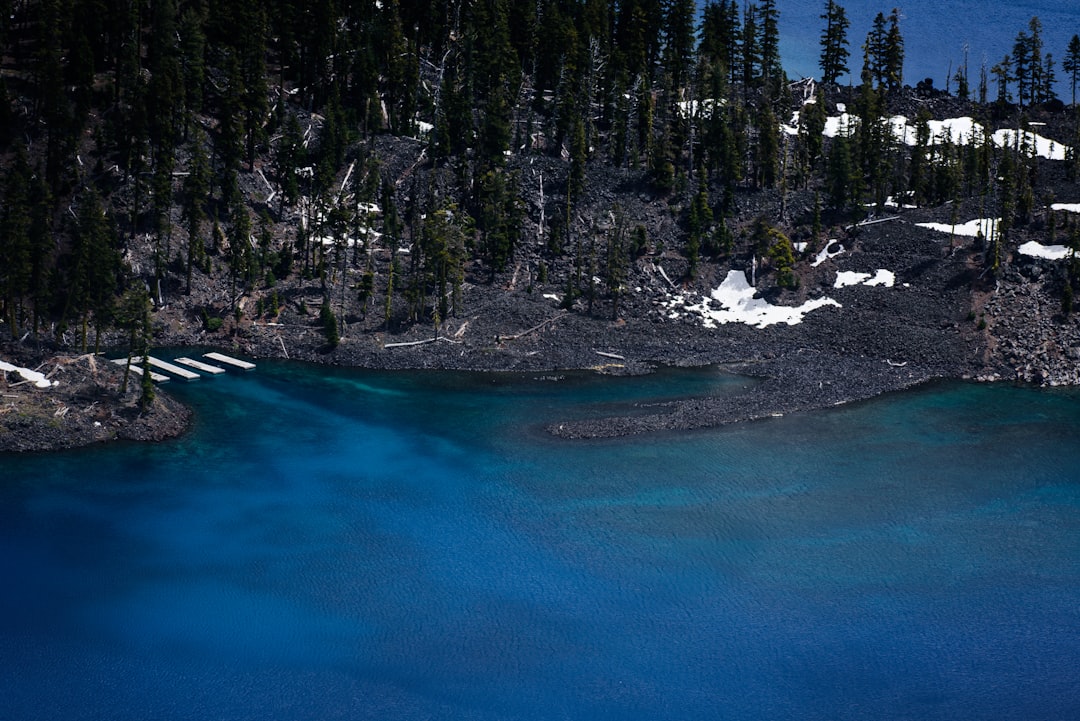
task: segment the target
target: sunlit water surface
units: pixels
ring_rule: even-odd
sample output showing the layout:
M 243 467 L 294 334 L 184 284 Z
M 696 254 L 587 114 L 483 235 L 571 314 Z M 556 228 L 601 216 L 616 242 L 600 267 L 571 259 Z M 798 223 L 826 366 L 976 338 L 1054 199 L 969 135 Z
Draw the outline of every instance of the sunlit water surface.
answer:
M 739 392 L 748 382 L 711 371 L 671 371 L 636 379 L 363 372 L 263 362 L 257 370 L 172 387 L 199 415 L 191 435 L 160 445 L 123 445 L 0 460 L 0 719 L 582 719 L 662 720 L 893 719 L 1080 719 L 1080 394 L 1002 386 L 942 385 L 841 408 L 693 433 L 598 442 L 562 442 L 543 430 L 558 419 L 644 410 L 641 406 L 683 395 Z

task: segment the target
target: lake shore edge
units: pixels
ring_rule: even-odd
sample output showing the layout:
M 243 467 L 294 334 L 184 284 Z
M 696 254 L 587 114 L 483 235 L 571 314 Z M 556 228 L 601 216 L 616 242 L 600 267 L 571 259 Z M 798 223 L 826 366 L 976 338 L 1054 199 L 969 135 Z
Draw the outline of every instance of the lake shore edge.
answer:
M 903 221 L 863 228 L 854 244 L 859 249 L 811 269 L 799 290 L 755 294 L 775 307 L 793 307 L 814 299 L 834 299 L 836 304 L 819 308 L 792 324 L 712 323 L 685 307 L 670 308 L 671 291 L 650 290 L 626 296 L 615 318 L 564 307 L 548 296 L 523 290 L 507 293 L 494 286 L 474 285 L 468 291 L 470 314 L 445 319 L 437 328 L 423 322 L 388 331 L 370 319 L 342 323 L 339 341 L 331 347 L 316 313 L 291 313 L 278 321 L 232 318 L 217 332 L 208 331 L 186 303 L 167 304 L 156 311 L 155 348 L 216 350 L 232 355 L 378 370 L 433 370 L 555 373 L 577 369 L 620 375 L 647 374 L 657 367 L 716 367 L 761 380 L 750 391 L 733 397 L 686 399 L 664 403 L 648 414 L 550 424 L 547 431 L 562 438 L 599 438 L 695 429 L 831 407 L 939 380 L 1011 381 L 1041 385 L 1080 384 L 1080 369 L 1070 348 L 1080 349 L 1080 325 L 1048 312 L 1056 302 L 1043 278 L 1053 273 L 1053 261 L 1025 258 L 1012 265 L 990 290 L 972 289 L 964 279 L 977 272 L 972 260 L 977 249 L 927 241 L 925 233 Z M 1 386 L 0 452 L 57 450 L 114 440 L 162 440 L 182 435 L 191 423 L 191 414 L 163 388 L 144 413 L 135 372 L 121 394 L 123 369 L 89 353 L 73 352 L 70 338 L 0 344 L 0 357 L 61 382 L 49 389 L 30 388 L 9 374 Z M 833 279 L 851 268 L 867 273 L 873 268 L 895 268 L 898 282 L 892 287 L 840 286 Z M 115 333 L 102 335 L 102 346 L 110 356 L 125 353 L 125 338 Z M 697 281 L 708 313 L 708 289 L 720 285 L 720 275 Z

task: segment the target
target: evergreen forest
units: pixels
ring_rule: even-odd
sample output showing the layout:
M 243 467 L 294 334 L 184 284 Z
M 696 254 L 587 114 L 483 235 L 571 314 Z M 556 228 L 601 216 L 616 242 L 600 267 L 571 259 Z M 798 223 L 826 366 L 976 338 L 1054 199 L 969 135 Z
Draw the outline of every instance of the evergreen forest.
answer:
M 1037 17 L 990 67 L 959 66 L 945 89 L 904 77 L 904 32 L 899 11 L 884 7 L 866 37 L 849 37 L 850 19 L 836 0 L 822 1 L 820 78 L 792 82 L 781 67 L 777 1 L 648 0 L 0 0 L 0 313 L 5 333 L 87 351 L 109 343 L 142 348 L 153 342 L 157 311 L 177 305 L 206 333 L 237 333 L 245 322 L 273 322 L 287 311 L 307 317 L 331 349 L 357 329 L 397 332 L 414 326 L 435 327 L 468 314 L 467 288 L 554 290 L 564 310 L 617 320 L 631 275 L 656 257 L 673 258 L 671 284 L 691 284 L 722 264 L 752 260 L 764 285 L 795 291 L 800 253 L 815 254 L 830 232 L 880 212 L 898 197 L 919 208 L 974 202 L 1002 223 L 977 249 L 989 277 L 998 272 L 1012 231 L 1041 218 L 1040 160 L 1023 141 L 1004 148 L 985 135 L 963 145 L 930 137 L 938 107 L 973 116 L 984 127 L 1030 128 L 1036 118 L 1068 148 L 1080 146 L 1075 90 L 1080 74 L 1080 37 L 1064 48 L 1045 48 Z M 898 142 L 883 119 L 905 111 L 916 126 L 915 143 Z M 828 116 L 841 106 L 852 120 L 846 132 L 826 136 Z M 1074 183 L 1080 160 L 1070 149 L 1060 182 Z M 1054 233 L 1080 248 L 1076 224 L 1062 221 Z

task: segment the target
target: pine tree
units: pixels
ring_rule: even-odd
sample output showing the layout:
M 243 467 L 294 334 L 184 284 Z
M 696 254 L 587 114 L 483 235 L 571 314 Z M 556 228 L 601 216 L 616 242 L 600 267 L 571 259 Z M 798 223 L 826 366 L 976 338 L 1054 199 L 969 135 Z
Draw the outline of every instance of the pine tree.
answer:
M 776 97 L 783 81 L 783 72 L 780 59 L 779 48 L 779 12 L 776 5 L 776 0 L 761 0 L 760 10 L 761 24 L 761 68 L 762 80 L 771 97 Z
M 658 30 L 664 26 L 663 6 L 659 0 L 628 0 L 617 3 L 615 22 L 615 39 L 614 46 L 618 52 L 621 64 L 630 78 L 639 75 L 648 75 L 658 59 L 662 37 Z
M 1080 35 L 1074 34 L 1070 40 L 1067 49 L 1065 58 L 1062 63 L 1062 68 L 1068 75 L 1071 91 L 1071 104 L 1076 106 L 1076 90 L 1078 82 L 1080 79 Z
M 762 55 L 759 36 L 757 13 L 758 9 L 755 4 L 748 4 L 744 12 L 742 31 L 742 37 L 740 45 L 741 53 L 741 82 L 747 87 L 755 86 L 761 76 Z
M 616 205 L 611 212 L 614 223 L 612 228 L 607 234 L 607 243 L 605 265 L 605 275 L 607 290 L 612 302 L 612 320 L 618 319 L 619 303 L 621 297 L 626 276 L 627 263 L 626 250 L 626 219 L 620 207 Z
M 151 53 L 149 65 L 150 77 L 147 100 L 149 111 L 149 136 L 156 164 L 170 164 L 180 123 L 180 111 L 184 98 L 183 75 L 179 48 L 175 6 L 172 0 L 156 0 L 152 5 L 151 36 L 148 48 Z
M 710 1 L 703 7 L 700 31 L 699 56 L 721 76 L 728 73 L 728 78 L 738 70 L 738 60 L 740 29 L 738 10 L 735 0 L 720 0 L 720 2 Z
M 283 131 L 274 154 L 274 169 L 280 189 L 279 213 L 284 211 L 284 207 L 294 205 L 300 197 L 300 189 L 298 169 L 305 164 L 302 134 L 296 116 L 290 112 L 286 118 Z
M 836 83 L 839 76 L 849 72 L 847 62 L 849 55 L 847 33 L 850 23 L 846 15 L 845 9 L 833 0 L 828 0 L 825 12 L 821 17 L 827 23 L 821 38 L 821 54 L 820 65 L 822 72 L 821 81 L 827 84 Z
M 836 210 L 845 210 L 854 197 L 853 165 L 851 156 L 849 139 L 843 136 L 838 136 L 832 140 L 827 171 L 826 182 L 828 190 L 830 207 Z
M 958 99 L 965 100 L 969 100 L 970 91 L 968 79 L 968 68 L 967 47 L 965 44 L 964 51 L 963 63 L 957 69 L 953 78 L 957 83 L 957 90 L 956 95 Z
M 513 254 L 517 238 L 520 233 L 521 213 L 516 196 L 516 182 L 500 170 L 490 170 L 478 179 L 478 195 L 475 206 L 476 210 L 474 215 L 480 240 L 480 247 L 488 263 L 490 274 L 490 281 L 494 281 L 496 273 L 503 270 Z
M 914 204 L 921 205 L 927 200 L 929 179 L 929 160 L 928 153 L 930 141 L 929 121 L 932 117 L 928 109 L 921 107 L 916 120 L 916 134 L 915 143 L 912 148 L 908 170 L 909 174 L 908 188 L 912 195 Z
M 879 204 L 885 200 L 885 180 L 888 175 L 888 162 L 887 151 L 888 141 L 886 124 L 882 122 L 883 110 L 882 93 L 874 88 L 870 80 L 870 68 L 864 65 L 857 106 L 859 120 L 855 132 L 858 166 L 861 171 L 861 177 L 865 179 L 873 201 Z M 859 194 L 855 194 L 852 199 L 857 199 Z
M 170 261 L 171 249 L 172 224 L 170 212 L 173 204 L 172 174 L 174 165 L 173 152 L 171 148 L 167 151 L 161 151 L 151 179 L 152 211 L 153 226 L 155 238 L 155 261 L 159 277 L 163 274 L 165 265 Z
M 886 19 L 883 13 L 878 12 L 873 20 L 871 29 L 866 38 L 863 48 L 864 56 L 863 69 L 864 83 L 867 76 L 872 82 L 876 82 L 879 87 L 884 86 L 886 75 L 886 54 L 887 32 Z
M 18 337 L 22 304 L 31 287 L 32 261 L 30 198 L 30 169 L 21 148 L 4 184 L 3 207 L 0 211 L 0 302 L 6 311 L 5 315 L 12 338 Z
M 695 0 L 671 0 L 666 8 L 664 28 L 665 44 L 664 54 L 666 68 L 671 78 L 672 88 L 678 90 L 688 82 L 693 60 L 694 42 L 693 31 L 695 12 Z
M 689 261 L 688 275 L 692 278 L 696 276 L 702 248 L 706 245 L 705 239 L 712 226 L 713 214 L 709 203 L 708 188 L 705 179 L 704 173 L 699 173 L 699 187 L 692 201 L 688 214 L 688 234 L 686 248 L 686 255 Z
M 806 166 L 809 172 L 822 156 L 824 143 L 823 139 L 827 120 L 824 95 L 820 88 L 814 102 L 804 105 L 799 117 L 799 134 L 801 145 L 804 149 Z
M 396 249 L 392 245 L 391 257 L 391 261 L 388 267 L 386 289 L 384 305 L 384 326 L 386 330 L 390 330 L 390 325 L 393 315 L 393 298 L 395 287 L 396 266 L 397 262 L 396 253 Z
M 570 158 L 570 167 L 568 181 L 568 203 L 572 205 L 576 203 L 584 188 L 588 148 L 583 122 L 579 116 L 575 121 L 571 139 Z
M 209 170 L 203 146 L 205 138 L 199 129 L 193 134 L 191 161 L 188 174 L 184 182 L 184 197 L 183 216 L 187 223 L 188 242 L 185 272 L 186 276 L 185 293 L 190 296 L 193 268 L 202 258 L 205 251 L 201 233 L 201 226 L 206 217 L 204 209 L 209 193 Z
M 95 348 L 96 353 L 102 329 L 111 321 L 119 282 L 121 260 L 114 243 L 115 236 L 104 213 L 99 196 L 91 189 L 81 200 L 73 241 L 71 271 L 68 281 L 68 295 L 65 317 L 78 317 L 80 324 L 80 347 L 86 352 L 88 345 L 87 333 L 90 317 L 94 319 L 96 333 Z
M 117 323 L 119 327 L 128 331 L 128 351 L 123 378 L 120 390 L 121 396 L 126 395 L 133 358 L 143 355 L 150 340 L 143 332 L 148 327 L 147 318 L 150 312 L 150 299 L 144 284 L 140 282 L 135 282 L 125 291 L 119 302 L 117 316 Z
M 0 145 L 7 146 L 14 132 L 13 121 L 14 114 L 12 108 L 6 81 L 1 75 L 0 78 Z
M 143 414 L 149 412 L 155 398 L 155 392 L 152 380 L 149 356 L 150 347 L 148 342 L 144 347 L 142 362 L 142 369 L 140 403 L 140 408 Z M 146 313 L 143 323 L 144 329 L 143 334 L 149 337 L 150 332 L 150 314 Z
M 221 99 L 221 111 L 219 117 L 218 135 L 215 141 L 216 155 L 219 161 L 218 180 L 222 205 L 230 209 L 239 204 L 240 196 L 238 174 L 243 155 L 242 136 L 243 107 L 241 102 L 243 79 L 239 62 L 234 53 L 227 58 L 227 88 Z
M 775 228 L 771 230 L 772 242 L 767 252 L 768 257 L 775 271 L 777 285 L 783 288 L 795 288 L 798 284 L 797 278 L 794 272 L 795 262 L 793 247 L 790 240 L 785 234 Z
M 30 233 L 31 259 L 30 295 L 33 305 L 32 333 L 37 337 L 44 317 L 47 313 L 50 300 L 50 278 L 53 273 L 53 255 L 55 251 L 55 241 L 53 231 L 53 199 L 43 178 L 40 175 L 30 181 L 31 224 Z
M 1030 19 L 1028 27 L 1030 33 L 1021 31 L 1017 34 L 1012 51 L 1012 62 L 1018 89 L 1018 101 L 1021 105 L 1038 103 L 1044 91 L 1044 75 L 1042 29 L 1041 22 L 1037 16 Z
M 1029 22 L 1030 37 L 1029 35 L 1028 59 L 1030 64 L 1030 83 L 1029 100 L 1032 105 L 1039 102 L 1042 95 L 1045 82 L 1043 73 L 1044 67 L 1042 32 L 1042 26 L 1038 16 L 1033 16 Z
M 260 2 L 242 2 L 241 7 L 238 50 L 242 82 L 241 103 L 243 118 L 243 131 L 246 142 L 247 159 L 250 173 L 254 171 L 256 148 L 265 141 L 265 125 L 268 105 L 267 100 L 266 43 L 267 39 L 265 6 Z M 230 85 L 230 92 L 238 91 Z
M 889 90 L 896 90 L 902 87 L 903 81 L 904 49 L 904 41 L 899 28 L 899 10 L 894 8 L 889 17 L 889 28 L 885 38 L 884 57 L 884 83 Z
M 496 167 L 504 165 L 506 152 L 510 144 L 512 133 L 511 123 L 512 119 L 512 110 L 508 87 L 505 82 L 498 82 L 491 90 L 486 98 L 480 134 L 478 151 L 481 162 L 485 167 Z
M 340 344 L 340 338 L 337 319 L 328 300 L 324 300 L 320 308 L 320 323 L 329 348 L 334 349 Z
M 1041 75 L 1041 89 L 1039 99 L 1040 103 L 1049 103 L 1057 99 L 1055 87 L 1057 81 L 1056 74 L 1054 70 L 1054 60 L 1051 53 L 1045 53 Z
M 231 305 L 235 311 L 238 298 L 237 289 L 238 283 L 242 281 L 247 284 L 252 269 L 251 248 L 251 221 L 247 207 L 243 204 L 238 202 L 230 211 L 230 218 L 231 222 L 228 237 L 228 259 L 232 289 L 231 298 Z
M 205 10 L 200 3 L 192 3 L 181 15 L 179 26 L 180 44 L 180 59 L 183 90 L 184 112 L 184 133 L 187 138 L 194 123 L 194 117 L 203 110 L 205 74 L 205 60 L 206 38 L 204 30 L 205 18 Z
M 416 48 L 405 35 L 401 13 L 401 4 L 396 0 L 389 0 L 368 24 L 372 28 L 368 42 L 374 45 L 375 63 L 378 69 L 372 72 L 375 81 L 380 73 L 384 80 L 381 89 L 382 96 L 385 101 L 391 132 L 402 135 L 412 135 L 417 89 L 419 84 L 418 69 L 419 59 L 416 54 Z
M 1012 58 L 1006 54 L 1002 60 L 991 68 L 991 73 L 995 76 L 998 91 L 996 101 L 1000 105 L 1004 105 L 1011 101 L 1011 96 L 1008 90 L 1009 84 L 1014 81 Z
M 759 186 L 766 188 L 772 188 L 776 186 L 780 165 L 779 155 L 780 151 L 780 134 L 779 125 L 770 105 L 766 103 L 761 106 L 756 122 L 757 130 L 757 138 L 755 178 Z

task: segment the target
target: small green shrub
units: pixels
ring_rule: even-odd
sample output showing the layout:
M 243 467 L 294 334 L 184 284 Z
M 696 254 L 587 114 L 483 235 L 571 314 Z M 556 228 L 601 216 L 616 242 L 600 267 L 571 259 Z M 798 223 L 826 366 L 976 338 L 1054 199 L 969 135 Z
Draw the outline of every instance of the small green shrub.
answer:
M 210 332 L 216 332 L 223 326 L 223 319 L 216 316 L 209 316 L 204 309 L 202 313 L 202 318 L 205 329 Z
M 328 303 L 323 303 L 320 309 L 320 318 L 327 341 L 328 345 L 332 348 L 336 348 L 340 341 L 337 319 Z

